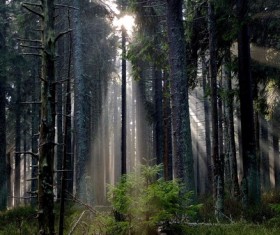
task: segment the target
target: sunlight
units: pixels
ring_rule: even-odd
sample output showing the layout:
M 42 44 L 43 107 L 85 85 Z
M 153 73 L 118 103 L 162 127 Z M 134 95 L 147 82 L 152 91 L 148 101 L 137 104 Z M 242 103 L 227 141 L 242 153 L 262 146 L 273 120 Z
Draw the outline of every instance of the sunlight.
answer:
M 118 28 L 121 28 L 123 25 L 127 31 L 128 35 L 131 36 L 135 25 L 135 18 L 133 16 L 129 15 L 124 15 L 124 16 L 120 18 L 116 18 L 116 16 L 113 21 L 113 25 Z

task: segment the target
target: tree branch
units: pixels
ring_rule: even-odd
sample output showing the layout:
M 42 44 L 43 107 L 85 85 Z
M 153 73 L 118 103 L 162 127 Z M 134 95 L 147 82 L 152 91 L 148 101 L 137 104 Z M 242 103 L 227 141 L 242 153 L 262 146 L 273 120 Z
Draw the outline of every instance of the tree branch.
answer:
M 54 41 L 55 44 L 57 40 L 64 35 L 67 34 L 73 30 L 71 29 L 68 30 L 60 33 L 56 36 L 56 37 Z
M 43 19 L 44 17 L 42 14 L 30 8 L 24 4 L 22 4 L 22 7 L 34 14 L 38 16 Z
M 19 45 L 22 47 L 34 49 L 41 49 L 42 51 L 43 47 L 37 46 L 35 46 L 23 45 Z
M 61 7 L 65 7 L 77 10 L 78 10 L 80 9 L 72 6 L 60 4 L 55 4 L 55 6 L 56 8 Z
M 40 56 L 41 58 L 42 55 L 35 53 L 21 53 L 21 55 L 27 55 Z
M 22 4 L 22 5 L 26 5 L 31 6 L 40 7 L 42 10 L 43 6 L 40 4 L 29 2 L 25 2 L 23 3 Z
M 39 159 L 39 155 L 35 153 L 31 152 L 15 152 L 15 154 L 26 154 L 30 155 L 36 159 L 37 161 Z
M 42 41 L 40 40 L 34 40 L 22 38 L 18 38 L 18 40 L 23 41 L 29 42 L 40 43 L 42 44 Z

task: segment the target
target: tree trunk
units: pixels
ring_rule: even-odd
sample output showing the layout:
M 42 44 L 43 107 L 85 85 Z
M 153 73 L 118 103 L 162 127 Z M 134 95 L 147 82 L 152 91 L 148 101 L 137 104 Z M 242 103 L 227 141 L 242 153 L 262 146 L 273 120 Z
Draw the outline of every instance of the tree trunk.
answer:
M 20 199 L 20 191 L 21 184 L 20 186 L 21 178 L 21 128 L 21 79 L 20 68 L 16 67 L 15 66 L 16 86 L 16 96 L 15 115 L 16 119 L 15 124 L 15 173 L 14 194 L 14 204 L 15 206 L 19 206 L 21 200 Z
M 235 138 L 234 123 L 234 118 L 233 111 L 234 113 L 233 104 L 234 96 L 232 88 L 231 76 L 231 72 L 230 68 L 231 64 L 230 50 L 231 49 L 227 48 L 225 54 L 225 64 L 224 68 L 225 80 L 225 86 L 227 94 L 227 96 L 225 106 L 225 121 L 226 125 L 225 130 L 226 128 L 227 141 L 228 151 L 227 149 L 226 155 L 228 155 L 229 163 L 229 176 L 231 183 L 231 192 L 233 192 L 233 195 L 236 199 L 240 194 L 238 179 L 237 167 L 236 150 Z
M 243 178 L 242 182 L 243 186 L 243 192 L 244 196 L 243 201 L 245 206 L 257 205 L 260 201 L 260 187 L 258 163 L 258 157 L 256 153 L 256 146 L 254 122 L 253 100 L 252 89 L 252 83 L 250 63 L 250 51 L 249 36 L 248 25 L 246 21 L 248 10 L 248 0 L 237 0 L 237 6 L 238 18 L 240 26 L 240 29 L 238 33 L 238 74 L 240 90 L 240 102 L 241 124 L 242 146 L 243 170 Z
M 76 163 L 75 167 L 76 175 L 76 192 L 80 199 L 86 200 L 86 191 L 85 193 L 86 186 L 85 181 L 88 174 L 87 172 L 86 165 L 89 158 L 88 130 L 87 125 L 88 120 L 87 111 L 87 105 L 88 105 L 86 97 L 87 92 L 86 88 L 84 72 L 83 64 L 82 59 L 82 40 L 81 9 L 82 5 L 80 0 L 73 0 L 74 6 L 80 10 L 73 11 L 73 43 L 74 72 L 75 94 L 75 123 L 76 157 L 75 155 Z
M 205 57 L 203 54 L 202 59 L 202 67 L 203 85 L 202 83 L 203 89 L 204 101 L 203 101 L 205 117 L 204 119 L 205 123 L 205 134 L 206 152 L 206 156 L 207 172 L 207 176 L 208 176 L 205 183 L 206 193 L 212 193 L 213 191 L 213 172 L 212 168 L 211 149 L 211 134 L 210 125 L 211 121 L 209 113 L 209 103 L 207 95 L 207 85 L 208 87 L 207 80 L 207 71 L 205 59 Z
M 126 57 L 126 30 L 123 25 L 122 30 L 122 114 L 122 118 L 121 141 L 121 174 L 123 175 L 127 173 L 126 164 L 126 60 L 125 55 Z
M 0 147 L 0 170 L 1 174 L 0 181 L 0 210 L 3 210 L 7 208 L 7 180 L 6 149 L 6 71 L 6 51 L 7 53 L 6 44 L 6 34 L 7 26 L 6 23 L 4 27 L 0 29 L 0 60 L 1 64 L 0 73 Z M 7 19 L 6 12 L 6 0 L 1 0 L 0 5 L 1 3 L 2 9 L 0 15 L 1 19 L 3 20 Z
M 185 185 L 187 191 L 191 190 L 194 191 L 194 174 L 193 159 L 191 139 L 190 120 L 189 114 L 188 91 L 188 81 L 186 67 L 185 43 L 182 10 L 183 0 L 167 0 L 167 26 L 169 45 L 169 58 L 170 72 L 171 94 L 171 107 L 172 129 L 173 141 L 172 139 L 173 159 L 173 172 L 174 178 L 182 180 Z
M 215 213 L 218 218 L 222 218 L 224 209 L 224 180 L 223 161 L 221 153 L 219 153 L 219 143 L 219 136 L 218 129 L 219 131 L 218 122 L 217 91 L 217 35 L 216 22 L 213 3 L 209 0 L 208 5 L 209 29 L 208 27 L 209 33 L 209 43 L 210 63 L 209 72 L 210 70 L 211 86 L 211 94 L 212 126 L 212 155 L 214 166 L 214 194 L 216 202 L 215 205 Z
M 55 47 L 54 28 L 55 10 L 54 1 L 50 0 L 42 0 L 43 19 L 42 20 L 42 43 L 44 50 L 42 51 L 41 88 L 41 116 L 40 127 L 39 148 L 38 195 L 38 211 L 39 233 L 40 234 L 48 235 L 55 234 L 54 227 L 54 206 L 53 183 L 54 160 L 55 132 L 55 77 Z

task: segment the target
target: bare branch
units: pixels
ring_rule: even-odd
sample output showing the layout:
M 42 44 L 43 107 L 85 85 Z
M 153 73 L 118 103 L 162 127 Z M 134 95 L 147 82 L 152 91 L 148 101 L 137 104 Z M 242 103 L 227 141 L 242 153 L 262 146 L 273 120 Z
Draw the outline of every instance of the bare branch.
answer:
M 29 42 L 40 43 L 42 44 L 42 41 L 40 40 L 34 40 L 22 38 L 18 38 L 18 40 L 23 41 Z
M 55 4 L 55 6 L 56 8 L 61 7 L 66 7 L 72 9 L 78 10 L 80 9 L 72 6 L 60 4 Z
M 54 41 L 55 44 L 57 40 L 64 35 L 67 34 L 73 30 L 71 29 L 68 30 L 60 33 L 56 36 L 56 37 Z
M 39 159 L 39 155 L 35 153 L 31 152 L 15 152 L 15 154 L 26 154 L 30 155 L 36 159 L 37 161 Z
M 42 50 L 44 48 L 40 46 L 35 46 L 23 45 L 19 45 L 22 47 L 34 49 L 38 49 Z
M 44 17 L 42 14 L 30 8 L 24 4 L 22 4 L 22 7 L 34 14 L 38 16 L 43 19 Z
M 35 53 L 20 53 L 23 55 L 27 55 L 40 56 L 41 58 L 42 55 Z
M 20 104 L 41 104 L 41 102 L 39 101 L 35 101 L 31 102 L 28 101 L 24 102 L 20 102 Z
M 29 2 L 25 2 L 21 5 L 26 5 L 30 6 L 39 7 L 42 9 L 44 7 L 40 4 Z

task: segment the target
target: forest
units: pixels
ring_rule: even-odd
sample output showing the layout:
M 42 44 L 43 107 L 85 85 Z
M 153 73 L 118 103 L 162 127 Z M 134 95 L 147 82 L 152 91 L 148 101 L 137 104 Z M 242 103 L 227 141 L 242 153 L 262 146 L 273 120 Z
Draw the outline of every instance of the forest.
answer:
M 280 44 L 280 0 L 25 0 L 0 0 L 0 235 L 27 235 L 31 234 L 50 235 L 182 235 L 211 234 L 248 235 L 279 234 L 280 228 Z

